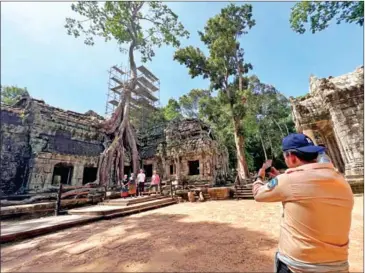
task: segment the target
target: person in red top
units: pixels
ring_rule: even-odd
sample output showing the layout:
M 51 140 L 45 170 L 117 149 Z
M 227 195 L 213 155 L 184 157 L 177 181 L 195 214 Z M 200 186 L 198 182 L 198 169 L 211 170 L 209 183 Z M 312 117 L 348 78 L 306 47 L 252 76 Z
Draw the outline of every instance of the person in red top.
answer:
M 160 179 L 159 174 L 158 176 L 156 169 L 155 171 L 154 169 L 153 174 L 151 181 L 151 188 L 155 189 L 156 192 L 160 192 Z
M 284 273 L 293 272 L 319 272 L 323 273 L 332 272 L 348 272 L 349 268 L 348 259 L 349 237 L 352 210 L 354 201 L 351 187 L 341 174 L 337 172 L 331 162 L 323 161 L 317 162 L 318 155 L 326 149 L 313 144 L 312 140 L 303 134 L 291 134 L 284 138 L 282 144 L 285 162 L 289 168 L 284 174 L 280 174 L 275 168 L 270 169 L 272 178 L 268 183 L 264 182 L 266 164 L 260 169 L 257 180 L 253 185 L 253 194 L 256 202 L 282 202 L 283 211 L 278 251 L 275 257 L 276 272 Z

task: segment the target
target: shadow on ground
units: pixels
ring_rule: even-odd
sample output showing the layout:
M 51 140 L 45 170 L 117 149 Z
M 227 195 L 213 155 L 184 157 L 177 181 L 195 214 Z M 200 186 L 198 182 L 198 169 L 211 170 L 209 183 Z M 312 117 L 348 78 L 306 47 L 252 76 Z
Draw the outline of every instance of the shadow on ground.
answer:
M 58 232 L 22 242 L 3 246 L 1 250 L 1 262 L 2 272 L 68 272 L 72 271 L 83 272 L 225 272 L 272 272 L 273 266 L 273 255 L 277 242 L 259 231 L 245 228 L 238 228 L 226 223 L 212 222 L 197 222 L 182 214 L 163 214 L 155 212 L 151 214 L 122 218 L 99 222 Z

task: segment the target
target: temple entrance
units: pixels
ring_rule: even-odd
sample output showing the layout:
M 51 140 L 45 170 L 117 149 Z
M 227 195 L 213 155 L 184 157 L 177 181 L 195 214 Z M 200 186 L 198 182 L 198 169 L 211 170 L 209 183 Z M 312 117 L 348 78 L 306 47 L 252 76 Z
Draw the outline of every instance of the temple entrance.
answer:
M 67 185 L 71 185 L 71 183 L 73 172 L 73 166 L 65 163 L 59 163 L 54 166 L 54 168 L 52 180 L 52 185 L 57 185 L 60 183 Z
M 97 168 L 95 167 L 86 167 L 84 168 L 83 177 L 83 185 L 88 184 L 86 183 L 94 182 L 96 180 L 97 176 Z
M 199 167 L 199 160 L 195 160 L 197 161 L 188 161 L 189 169 L 189 175 L 198 175 L 200 174 Z
M 124 175 L 128 175 L 128 177 L 130 177 L 131 171 L 131 167 L 129 166 L 124 166 Z
M 149 165 L 144 165 L 143 168 L 145 172 L 147 178 L 148 178 L 152 177 L 153 169 L 153 165 L 151 164 L 147 164 Z

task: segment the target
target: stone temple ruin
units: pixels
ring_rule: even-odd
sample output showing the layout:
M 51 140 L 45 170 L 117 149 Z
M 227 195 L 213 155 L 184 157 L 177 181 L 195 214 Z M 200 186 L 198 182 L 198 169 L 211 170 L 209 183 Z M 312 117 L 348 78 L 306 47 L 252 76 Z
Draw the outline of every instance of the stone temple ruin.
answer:
M 354 192 L 363 192 L 364 178 L 364 133 L 364 66 L 358 68 L 353 72 L 337 77 L 332 77 L 321 79 L 312 76 L 310 79 L 310 90 L 309 94 L 301 98 L 290 98 L 292 107 L 293 118 L 296 125 L 297 131 L 304 133 L 313 139 L 317 145 L 323 145 L 328 148 L 328 153 L 338 171 L 344 173 Z
M 94 119 L 103 119 L 91 110 L 86 115 L 64 110 L 47 105 L 42 101 L 27 97 L 21 98 L 13 107 L 2 106 L 1 113 L 2 124 L 1 129 L 2 146 L 1 155 L 1 192 L 9 194 L 27 189 L 32 190 L 41 190 L 59 181 L 69 185 L 81 185 L 95 180 L 99 154 L 103 151 L 103 135 L 98 132 L 96 128 L 90 125 Z
M 226 147 L 218 143 L 208 125 L 203 122 L 196 119 L 185 119 L 184 121 L 176 120 L 169 123 L 164 131 L 165 136 L 163 141 L 157 146 L 156 154 L 149 160 L 150 164 L 154 162 L 159 165 L 160 172 L 166 179 L 175 180 L 179 182 L 197 185 L 202 184 L 212 185 L 216 180 L 217 176 L 226 177 L 228 173 L 228 151 Z M 144 163 L 147 164 L 148 160 L 144 160 Z
M 0 193 L 6 195 L 28 191 L 41 192 L 49 187 L 60 183 L 75 186 L 80 186 L 96 180 L 99 155 L 106 147 L 109 139 L 95 127 L 96 122 L 105 119 L 91 110 L 84 114 L 64 110 L 47 105 L 44 101 L 32 98 L 27 94 L 11 107 L 2 105 L 1 114 L 1 176 Z M 354 192 L 363 192 L 363 155 L 364 147 L 363 130 L 364 70 L 362 66 L 353 72 L 342 76 L 324 79 L 310 78 L 310 94 L 300 98 L 290 98 L 293 117 L 297 131 L 307 134 L 319 145 L 325 145 L 328 149 L 328 153 L 339 172 L 344 173 Z M 140 165 L 146 172 L 148 184 L 154 170 L 158 171 L 163 181 L 176 181 L 181 185 L 208 186 L 218 185 L 227 180 L 228 170 L 228 149 L 220 144 L 207 124 L 197 119 L 173 120 L 166 124 L 160 124 L 146 130 L 137 127 L 137 141 L 140 159 Z M 126 151 L 124 173 L 128 174 L 132 171 L 130 154 Z M 114 175 L 109 186 L 117 183 Z
M 64 110 L 47 105 L 44 101 L 32 98 L 27 95 L 22 98 L 12 107 L 2 106 L 1 113 L 2 124 L 1 129 L 1 194 L 12 194 L 26 190 L 40 192 L 48 187 L 60 183 L 75 186 L 80 186 L 96 179 L 99 156 L 108 140 L 94 125 L 96 120 L 104 119 L 92 111 L 82 114 Z M 141 165 L 145 170 L 148 178 L 152 176 L 152 170 L 157 169 L 164 180 L 178 179 L 180 183 L 186 182 L 190 184 L 203 181 L 209 185 L 213 185 L 217 176 L 226 174 L 228 167 L 228 153 L 226 148 L 218 144 L 208 126 L 199 120 L 192 119 L 172 122 L 165 126 L 161 126 L 152 131 L 138 134 L 138 143 Z M 130 173 L 131 169 L 130 154 L 126 153 L 125 164 L 125 173 Z M 115 183 L 115 179 L 111 184 Z

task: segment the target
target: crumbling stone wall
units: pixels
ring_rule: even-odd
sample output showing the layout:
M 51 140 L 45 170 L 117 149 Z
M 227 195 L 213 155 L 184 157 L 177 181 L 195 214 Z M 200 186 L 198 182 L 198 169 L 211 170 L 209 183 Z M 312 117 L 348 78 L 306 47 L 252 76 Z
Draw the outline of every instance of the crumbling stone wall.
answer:
M 310 79 L 310 93 L 304 97 L 300 98 L 290 98 L 292 106 L 292 111 L 297 130 L 306 134 L 315 140 L 317 144 L 324 144 L 328 149 L 329 155 L 339 171 L 344 172 L 346 179 L 351 185 L 354 191 L 363 191 L 363 185 L 364 181 L 363 176 L 364 171 L 363 169 L 364 137 L 363 133 L 364 127 L 364 68 L 361 66 L 351 73 L 337 77 L 330 77 L 326 79 L 319 79 L 313 76 Z
M 1 136 L 4 140 L 2 146 L 1 157 L 5 159 L 1 163 L 2 177 L 1 183 L 4 193 L 8 194 L 16 192 L 22 185 L 29 190 L 42 190 L 52 183 L 53 172 L 56 164 L 64 163 L 73 166 L 72 185 L 81 185 L 84 167 L 96 167 L 100 153 L 104 150 L 104 135 L 93 126 L 95 119 L 103 119 L 91 110 L 86 114 L 81 114 L 49 106 L 42 101 L 25 96 L 12 107 L 4 107 L 1 111 L 2 121 Z
M 10 194 L 19 191 L 26 184 L 28 177 L 28 161 L 31 155 L 30 153 L 29 138 L 29 128 L 24 123 L 24 111 L 5 106 L 2 106 L 1 113 L 1 158 L 0 171 L 1 175 L 0 184 L 0 194 Z
M 1 111 L 2 126 L 1 131 L 2 146 L 1 155 L 1 192 L 8 194 L 19 192 L 22 188 L 33 191 L 42 191 L 54 183 L 55 167 L 61 165 L 72 166 L 72 173 L 69 180 L 71 185 L 83 185 L 84 168 L 97 168 L 99 156 L 107 146 L 109 141 L 94 125 L 103 118 L 91 111 L 82 114 L 64 110 L 47 105 L 43 101 L 32 98 L 28 95 L 20 99 L 13 107 L 3 107 Z M 205 183 L 213 184 L 217 174 L 226 174 L 228 170 L 228 153 L 226 148 L 220 145 L 207 125 L 198 119 L 187 119 L 157 126 L 144 132 L 138 132 L 138 138 L 137 142 L 142 165 L 152 164 L 152 168 L 158 171 L 163 179 L 178 179 L 181 183 L 184 179 L 189 183 Z M 188 161 L 199 160 L 199 175 L 189 175 Z M 130 166 L 131 157 L 128 150 L 125 154 L 125 166 Z M 170 175 L 170 165 L 174 165 L 174 173 Z M 111 185 L 116 183 L 115 177 L 111 176 Z
M 228 172 L 228 152 L 226 147 L 220 144 L 215 138 L 212 131 L 209 126 L 200 120 L 196 119 L 187 119 L 183 120 L 178 120 L 170 122 L 165 130 L 165 134 L 166 142 L 159 145 L 157 152 L 157 156 L 164 162 L 163 176 L 168 179 L 175 179 L 180 183 L 186 182 L 189 184 L 199 184 L 206 183 L 212 185 L 215 183 L 215 179 L 218 174 L 226 175 Z M 191 175 L 189 172 L 189 161 L 199 161 L 199 175 Z M 170 166 L 173 166 L 173 175 L 170 171 Z

